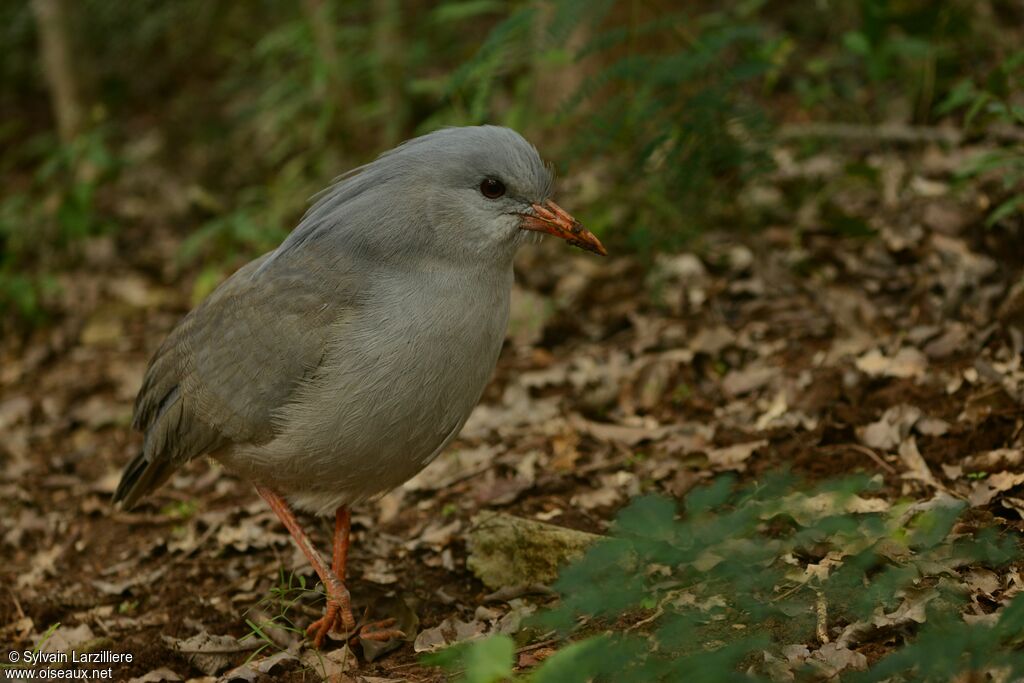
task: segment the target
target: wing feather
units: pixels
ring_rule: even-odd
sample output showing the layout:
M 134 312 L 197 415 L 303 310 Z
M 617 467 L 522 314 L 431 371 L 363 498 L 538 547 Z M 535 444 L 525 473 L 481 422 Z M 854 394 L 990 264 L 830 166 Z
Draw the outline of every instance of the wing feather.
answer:
M 249 263 L 229 278 L 175 327 L 151 360 L 135 405 L 133 427 L 145 433 L 142 450 L 126 468 L 113 499 L 129 509 L 189 460 L 232 444 L 263 443 L 274 437 L 273 412 L 288 401 L 296 387 L 319 367 L 327 345 L 330 326 L 354 304 L 357 279 L 335 272 L 327 286 L 325 278 L 315 277 L 321 265 L 307 253 L 300 260 L 294 251 L 288 258 L 278 258 L 261 270 L 270 253 Z

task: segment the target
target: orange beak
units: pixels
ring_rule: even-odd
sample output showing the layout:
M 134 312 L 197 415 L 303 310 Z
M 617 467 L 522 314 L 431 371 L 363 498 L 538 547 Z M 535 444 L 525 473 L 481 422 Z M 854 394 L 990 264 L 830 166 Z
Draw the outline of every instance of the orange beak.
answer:
M 531 204 L 532 214 L 522 214 L 521 229 L 530 230 L 547 233 L 564 240 L 573 245 L 585 250 L 601 255 L 607 255 L 607 251 L 595 235 L 583 227 L 581 223 L 554 202 L 549 200 L 541 204 Z

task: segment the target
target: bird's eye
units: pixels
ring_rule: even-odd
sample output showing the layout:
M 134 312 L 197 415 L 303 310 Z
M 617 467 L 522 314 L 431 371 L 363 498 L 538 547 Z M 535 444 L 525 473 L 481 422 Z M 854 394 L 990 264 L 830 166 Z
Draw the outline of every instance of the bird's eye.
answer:
M 490 199 L 495 199 L 504 195 L 506 191 L 505 185 L 499 180 L 488 177 L 483 180 L 480 185 L 480 190 L 483 195 Z

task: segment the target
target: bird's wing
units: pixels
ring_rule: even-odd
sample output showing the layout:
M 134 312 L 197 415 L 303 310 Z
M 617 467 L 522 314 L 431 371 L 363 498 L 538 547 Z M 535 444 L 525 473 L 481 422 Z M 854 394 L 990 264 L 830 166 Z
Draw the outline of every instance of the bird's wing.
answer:
M 128 508 L 167 479 L 177 468 L 198 455 L 213 452 L 229 444 L 262 443 L 274 437 L 273 411 L 285 403 L 295 388 L 319 366 L 325 352 L 330 325 L 355 304 L 355 279 L 338 272 L 336 263 L 331 278 L 323 278 L 322 264 L 309 262 L 308 253 L 305 261 L 296 258 L 278 259 L 261 269 L 269 254 L 242 267 L 178 324 L 151 360 L 135 405 L 133 426 L 146 434 L 142 451 L 127 467 L 113 499 Z

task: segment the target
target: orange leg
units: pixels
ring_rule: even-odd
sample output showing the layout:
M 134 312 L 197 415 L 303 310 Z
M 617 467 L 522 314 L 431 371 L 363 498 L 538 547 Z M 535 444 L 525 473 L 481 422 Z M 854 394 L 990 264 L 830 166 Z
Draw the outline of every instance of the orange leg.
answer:
M 324 638 L 334 625 L 335 621 L 339 621 L 346 632 L 354 632 L 356 627 L 351 608 L 350 596 L 342 581 L 335 572 L 328 568 L 324 560 L 302 528 L 293 512 L 285 500 L 266 487 L 256 486 L 257 492 L 261 495 L 288 530 L 296 544 L 303 553 L 321 580 L 327 592 L 328 602 L 324 617 L 313 624 L 316 630 L 314 645 L 319 648 Z M 336 564 L 340 554 L 342 561 L 347 553 L 347 528 L 344 548 L 335 547 L 334 558 Z
M 288 530 L 296 543 L 320 578 L 327 592 L 328 600 L 324 616 L 311 624 L 307 630 L 307 635 L 314 637 L 314 647 L 320 648 L 328 632 L 338 627 L 354 639 L 384 640 L 405 636 L 400 630 L 388 628 L 395 623 L 394 618 L 363 625 L 358 628 L 351 609 L 350 595 L 344 584 L 350 538 L 351 515 L 347 506 L 341 506 L 336 510 L 332 563 L 332 569 L 328 569 L 324 560 L 302 528 L 290 507 L 284 499 L 266 487 L 256 486 L 257 492 L 261 495 Z
M 346 573 L 347 560 L 350 541 L 351 514 L 348 506 L 339 506 L 335 514 L 335 528 L 333 540 L 333 559 L 332 568 L 340 580 L 344 581 Z

